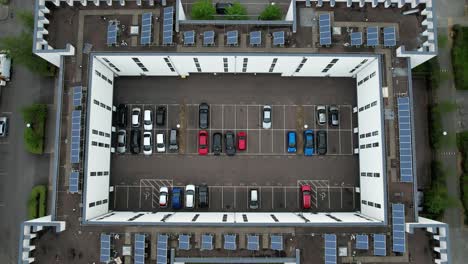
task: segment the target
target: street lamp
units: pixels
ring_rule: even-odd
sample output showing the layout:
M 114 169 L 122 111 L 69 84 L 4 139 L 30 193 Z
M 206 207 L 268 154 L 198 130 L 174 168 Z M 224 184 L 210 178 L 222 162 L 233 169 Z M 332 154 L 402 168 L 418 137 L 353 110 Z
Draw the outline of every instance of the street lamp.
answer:
M 304 126 L 304 129 L 307 129 L 308 127 L 308 125 L 306 123 Z
M 443 134 L 445 137 L 448 133 L 445 131 L 443 131 L 442 135 Z
M 27 123 L 26 126 L 27 128 L 31 128 L 31 124 L 29 123 Z
M 180 128 L 180 124 L 178 124 L 176 126 L 178 130 Z

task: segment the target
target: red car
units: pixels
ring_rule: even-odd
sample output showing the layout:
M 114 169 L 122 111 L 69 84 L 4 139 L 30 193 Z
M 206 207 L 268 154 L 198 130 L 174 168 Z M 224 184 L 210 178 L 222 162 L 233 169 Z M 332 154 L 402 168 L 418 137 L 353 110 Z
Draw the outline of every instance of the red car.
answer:
M 199 155 L 207 155 L 208 153 L 209 146 L 208 145 L 208 132 L 204 130 L 200 130 L 198 134 L 198 151 Z
M 302 205 L 303 209 L 310 209 L 311 207 L 311 186 L 309 185 L 303 185 L 302 187 L 301 185 L 302 201 Z
M 247 146 L 247 136 L 246 132 L 242 132 L 242 131 L 237 133 L 237 140 L 238 138 L 237 145 L 237 149 L 240 150 L 246 150 Z

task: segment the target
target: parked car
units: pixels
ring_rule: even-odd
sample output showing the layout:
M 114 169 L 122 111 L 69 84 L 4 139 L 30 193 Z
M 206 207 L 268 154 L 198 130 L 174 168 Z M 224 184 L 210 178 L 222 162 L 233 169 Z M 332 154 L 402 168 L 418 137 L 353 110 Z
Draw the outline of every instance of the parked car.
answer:
M 169 151 L 174 152 L 178 151 L 179 147 L 178 142 L 178 131 L 176 129 L 172 129 L 170 130 L 169 143 Z
M 212 153 L 213 151 L 214 155 L 220 155 L 220 154 L 222 151 L 222 134 L 218 132 L 217 132 L 213 134 L 212 149 Z
M 190 184 L 185 187 L 185 208 L 189 209 L 193 209 L 195 205 L 195 186 Z
M 181 188 L 175 187 L 172 190 L 172 208 L 175 209 L 181 209 L 182 207 L 183 202 L 182 201 L 183 195 L 183 191 Z
M 6 117 L 0 117 L 0 137 L 4 137 L 7 136 L 8 132 L 8 118 Z
M 304 155 L 306 156 L 310 156 L 314 155 L 315 150 L 314 147 L 315 145 L 314 134 L 313 130 L 305 130 L 304 133 Z
M 216 9 L 216 13 L 220 15 L 228 14 L 227 13 L 227 9 L 232 6 L 232 3 L 216 3 L 215 7 Z
M 152 130 L 153 128 L 153 114 L 152 110 L 145 110 L 144 113 L 144 118 L 143 122 L 144 130 Z
M 320 155 L 325 155 L 327 152 L 327 135 L 326 131 L 320 130 L 322 131 L 317 131 L 317 135 L 316 143 L 317 153 Z
M 325 124 L 327 119 L 326 116 L 326 106 L 320 105 L 316 107 L 317 115 L 317 122 L 319 125 L 323 125 Z
M 332 126 L 339 126 L 339 108 L 335 105 L 333 105 L 329 107 L 329 111 L 328 115 L 329 119 L 329 125 Z
M 237 149 L 241 151 L 242 151 L 246 150 L 247 146 L 247 136 L 246 132 L 241 131 L 237 133 Z
M 117 125 L 120 127 L 125 128 L 127 125 L 127 119 L 128 109 L 126 105 L 123 104 L 119 104 L 117 108 Z
M 309 185 L 303 185 L 301 186 L 302 202 L 302 208 L 305 209 L 310 209 L 311 207 L 311 186 Z
M 236 151 L 235 140 L 235 134 L 231 131 L 227 131 L 225 134 L 225 151 L 228 156 L 232 156 L 235 155 Z
M 209 190 L 207 185 L 205 184 L 198 187 L 198 194 L 199 200 L 198 198 L 199 207 L 201 208 L 205 208 L 209 207 Z
M 130 150 L 133 154 L 137 154 L 140 153 L 141 138 L 141 134 L 140 130 L 136 129 L 132 129 L 131 133 Z
M 259 196 L 258 189 L 256 188 L 251 188 L 249 192 L 249 208 L 252 209 L 258 209 L 259 205 Z
M 206 103 L 201 103 L 199 106 L 199 128 L 202 129 L 208 129 L 209 127 L 209 105 Z
M 153 151 L 152 142 L 152 133 L 150 132 L 144 132 L 143 137 L 143 153 L 146 155 L 151 155 Z
M 272 114 L 271 116 L 272 111 L 271 106 L 267 105 L 266 104 L 263 108 L 262 123 L 263 130 L 264 129 L 269 129 L 271 128 L 272 118 Z
M 126 130 L 122 129 L 120 129 L 117 134 L 117 152 L 121 154 L 122 154 L 126 152 Z
M 156 134 L 156 150 L 158 153 L 162 153 L 166 152 L 166 145 L 165 134 L 164 132 L 160 132 Z
M 160 188 L 159 195 L 159 206 L 163 208 L 167 207 L 168 203 L 168 198 L 169 200 L 168 194 L 169 196 L 168 188 L 163 186 L 163 187 Z
M 297 133 L 293 131 L 289 131 L 287 134 L 287 152 L 290 153 L 296 153 L 297 149 L 296 144 L 297 146 L 296 134 Z
M 156 112 L 156 125 L 159 126 L 163 126 L 165 125 L 166 111 L 166 107 L 164 106 L 158 106 Z
M 141 108 L 133 108 L 132 111 L 132 127 L 136 128 L 140 127 L 141 112 Z
M 204 130 L 200 130 L 198 134 L 198 151 L 199 155 L 207 155 L 209 150 L 208 136 L 208 132 Z

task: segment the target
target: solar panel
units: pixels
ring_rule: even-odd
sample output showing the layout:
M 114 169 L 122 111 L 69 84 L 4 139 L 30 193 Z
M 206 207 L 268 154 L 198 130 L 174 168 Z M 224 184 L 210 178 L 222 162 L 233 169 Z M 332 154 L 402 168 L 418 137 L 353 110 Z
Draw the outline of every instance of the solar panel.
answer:
M 368 236 L 366 235 L 357 235 L 356 238 L 356 248 L 359 249 L 368 250 Z
M 80 86 L 75 86 L 77 87 L 73 87 L 73 105 L 74 107 L 81 106 L 82 102 L 82 87 Z
M 169 236 L 160 234 L 158 235 L 157 246 L 157 264 L 167 264 L 167 257 L 168 241 L 168 237 Z
M 261 45 L 261 31 L 252 31 L 254 32 L 250 32 L 250 45 L 252 45 L 256 46 Z
M 151 43 L 152 21 L 152 13 L 143 13 L 142 16 L 142 21 L 141 38 L 140 43 L 143 45 L 147 45 Z
M 398 113 L 399 131 L 400 165 L 400 182 L 413 182 L 413 170 L 412 141 L 410 107 L 409 101 L 409 97 L 400 97 L 397 99 Z
M 183 33 L 184 39 L 184 44 L 187 45 L 194 45 L 195 41 L 195 31 L 191 30 L 193 31 L 186 31 Z
M 80 145 L 81 137 L 80 139 L 81 121 L 81 110 L 76 110 L 72 111 L 72 127 L 71 148 L 71 163 L 79 163 L 80 161 Z
M 270 238 L 271 239 L 270 243 L 270 247 L 272 250 L 276 250 L 280 251 L 283 250 L 283 237 L 280 235 L 271 235 Z
M 373 234 L 374 240 L 374 255 L 377 256 L 386 256 L 386 236 L 382 234 Z
M 117 33 L 118 27 L 115 21 L 110 21 L 108 25 L 107 32 L 107 45 L 112 46 L 110 45 L 115 45 L 117 42 Z
M 232 31 L 228 31 L 227 34 L 227 45 L 238 45 L 238 31 L 236 30 Z
M 236 235 L 230 235 L 226 234 L 225 236 L 224 234 L 224 249 L 229 250 L 236 250 L 237 247 L 236 242 Z
M 169 45 L 173 44 L 173 25 L 174 9 L 171 5 L 171 7 L 167 7 L 163 9 L 163 45 Z
M 79 189 L 79 172 L 73 171 L 70 173 L 69 180 L 69 192 L 72 193 L 77 193 Z
M 392 251 L 395 252 L 404 253 L 405 251 L 405 213 L 404 204 L 392 204 L 392 218 L 393 240 L 393 247 Z
M 106 234 L 101 234 L 100 239 L 100 261 L 103 262 L 109 262 L 110 260 L 110 235 Z
M 334 234 L 325 234 L 325 263 L 328 264 L 337 263 L 337 244 L 336 235 Z
M 179 239 L 179 246 L 178 244 L 179 249 L 184 250 L 189 250 L 190 248 L 190 236 L 188 235 L 179 235 L 178 241 Z
M 213 250 L 213 236 L 211 235 L 202 235 L 202 239 L 201 250 Z
M 134 254 L 134 264 L 144 264 L 145 260 L 145 235 L 143 234 L 135 234 Z
M 331 45 L 331 33 L 330 14 L 328 13 L 326 14 L 320 14 L 319 17 L 319 23 L 320 41 L 320 45 Z
M 259 236 L 257 235 L 248 235 L 247 238 L 247 249 L 250 250 L 255 250 L 255 251 L 259 250 Z
M 273 45 L 276 46 L 283 46 L 285 43 L 285 33 L 284 31 L 281 31 L 277 32 L 273 32 Z
M 379 39 L 378 38 L 378 27 L 368 27 L 367 30 L 367 46 L 371 46 L 373 47 L 378 46 Z
M 203 34 L 204 42 L 203 42 L 205 46 L 212 45 L 214 45 L 215 32 L 213 31 L 205 31 Z
M 352 32 L 351 35 L 351 45 L 354 46 L 358 46 L 362 45 L 363 41 L 362 38 L 362 32 Z
M 396 32 L 395 27 L 386 27 L 382 30 L 384 30 L 384 46 L 391 47 L 396 46 Z

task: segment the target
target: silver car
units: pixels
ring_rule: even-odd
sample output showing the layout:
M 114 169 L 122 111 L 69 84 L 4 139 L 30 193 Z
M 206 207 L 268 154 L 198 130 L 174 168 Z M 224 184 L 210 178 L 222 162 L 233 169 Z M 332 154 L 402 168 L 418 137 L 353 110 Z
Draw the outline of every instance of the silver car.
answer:
M 322 105 L 318 105 L 316 109 L 317 113 L 317 122 L 319 125 L 323 125 L 326 124 L 327 120 L 326 113 L 326 106 Z
M 126 130 L 122 129 L 121 128 L 118 132 L 117 137 L 117 152 L 121 154 L 126 152 Z
M 7 135 L 8 129 L 8 118 L 6 117 L 0 117 L 0 137 L 5 137 Z
M 267 105 L 266 105 L 263 107 L 262 124 L 263 129 L 269 129 L 271 128 L 272 118 L 272 110 L 271 106 Z

